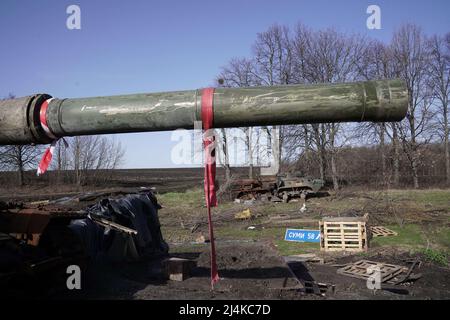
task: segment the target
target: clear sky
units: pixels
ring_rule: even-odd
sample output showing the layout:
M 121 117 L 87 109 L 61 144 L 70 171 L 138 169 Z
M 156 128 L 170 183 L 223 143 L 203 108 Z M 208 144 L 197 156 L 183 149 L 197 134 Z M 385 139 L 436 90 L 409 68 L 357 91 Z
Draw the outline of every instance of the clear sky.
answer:
M 450 0 L 373 1 L 357 0 L 326 1 L 322 0 L 239 0 L 216 1 L 212 0 L 156 1 L 129 1 L 1 0 L 0 5 L 0 98 L 12 93 L 18 96 L 44 92 L 60 98 L 93 96 L 194 89 L 210 85 L 222 66 L 234 56 L 249 56 L 256 33 L 266 30 L 273 22 L 293 26 L 299 21 L 315 29 L 335 27 L 341 31 L 365 34 L 388 42 L 394 29 L 404 22 L 412 22 L 422 26 L 425 32 L 442 34 L 450 31 Z M 171 149 L 175 143 L 170 141 L 170 132 L 115 135 L 127 150 L 124 168 L 173 167 L 170 159 Z M 73 3 L 81 7 L 81 30 L 70 30 L 66 28 L 67 13 L 66 8 Z M 381 7 L 381 30 L 368 30 L 366 26 L 367 8 L 371 3 Z

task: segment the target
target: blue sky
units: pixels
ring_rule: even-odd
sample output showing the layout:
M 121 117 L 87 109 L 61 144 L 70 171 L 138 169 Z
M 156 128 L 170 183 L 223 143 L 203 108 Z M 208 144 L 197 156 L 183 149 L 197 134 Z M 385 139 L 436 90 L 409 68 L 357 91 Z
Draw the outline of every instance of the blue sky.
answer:
M 257 33 L 265 30 L 274 23 L 285 24 L 293 26 L 299 21 L 315 29 L 335 27 L 341 31 L 364 34 L 388 42 L 394 29 L 406 22 L 412 22 L 422 26 L 425 32 L 442 34 L 450 31 L 450 0 L 408 1 L 368 1 L 362 0 L 328 1 L 318 0 L 274 1 L 259 0 L 197 1 L 88 1 L 40 0 L 36 1 L 2 0 L 0 4 L 0 98 L 10 93 L 20 96 L 42 92 L 61 98 L 194 89 L 210 85 L 222 66 L 234 56 L 250 56 L 251 46 Z M 115 135 L 127 150 L 124 167 L 131 168 L 172 167 L 170 152 L 175 143 L 170 141 L 170 132 L 138 133 Z M 382 30 L 367 30 L 366 25 L 366 7 L 371 4 L 379 5 L 381 9 Z M 81 30 L 67 30 L 66 25 L 66 9 L 71 3 L 81 7 Z

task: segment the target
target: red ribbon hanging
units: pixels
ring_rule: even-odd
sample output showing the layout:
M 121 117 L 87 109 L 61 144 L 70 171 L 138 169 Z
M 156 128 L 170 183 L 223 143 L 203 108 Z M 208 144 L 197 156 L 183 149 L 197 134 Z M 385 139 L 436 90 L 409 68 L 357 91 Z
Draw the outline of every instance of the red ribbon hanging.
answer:
M 54 140 L 51 144 L 45 151 L 40 162 L 39 162 L 37 170 L 37 174 L 38 176 L 44 174 L 47 170 L 51 162 L 56 144 L 58 140 Z
M 40 108 L 40 112 L 39 117 L 41 125 L 48 137 L 54 139 L 49 147 L 45 151 L 40 162 L 39 162 L 37 170 L 37 176 L 44 174 L 47 170 L 51 162 L 56 144 L 57 138 L 53 135 L 48 127 L 47 122 L 47 110 L 49 103 L 52 99 L 52 97 L 43 102 Z
M 215 186 L 216 163 L 215 160 L 215 139 L 213 131 L 212 132 L 214 122 L 213 103 L 214 88 L 206 88 L 202 90 L 201 99 L 201 112 L 203 131 L 203 144 L 205 156 L 205 161 L 204 184 L 206 204 L 208 213 L 209 234 L 211 249 L 211 287 L 213 288 L 214 284 L 219 280 L 216 258 L 215 244 L 214 239 L 213 227 L 211 215 L 211 207 L 217 206 L 217 202 Z

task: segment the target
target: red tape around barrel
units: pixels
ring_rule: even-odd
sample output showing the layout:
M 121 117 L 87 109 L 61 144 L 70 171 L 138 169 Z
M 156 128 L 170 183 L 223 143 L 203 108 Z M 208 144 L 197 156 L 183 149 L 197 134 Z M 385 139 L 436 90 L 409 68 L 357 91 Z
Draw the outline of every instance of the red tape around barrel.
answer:
M 216 255 L 214 237 L 212 220 L 211 215 L 211 207 L 217 206 L 217 202 L 215 186 L 216 163 L 215 160 L 215 138 L 212 131 L 214 124 L 213 102 L 214 88 L 206 88 L 202 90 L 201 99 L 201 112 L 203 131 L 203 143 L 205 158 L 204 186 L 206 203 L 208 214 L 209 233 L 211 249 L 211 284 L 212 288 L 219 278 L 216 260 Z
M 48 99 L 44 101 L 40 107 L 39 119 L 40 119 L 41 126 L 49 138 L 53 139 L 51 144 L 45 151 L 41 160 L 38 165 L 37 172 L 37 176 L 44 174 L 47 170 L 50 165 L 56 145 L 58 138 L 53 135 L 48 127 L 47 122 L 47 110 L 49 103 L 53 99 Z

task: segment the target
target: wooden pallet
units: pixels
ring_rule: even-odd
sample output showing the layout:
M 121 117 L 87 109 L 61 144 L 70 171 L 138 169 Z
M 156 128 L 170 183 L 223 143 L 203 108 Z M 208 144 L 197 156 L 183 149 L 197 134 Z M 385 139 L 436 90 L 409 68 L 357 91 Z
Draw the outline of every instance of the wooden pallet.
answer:
M 372 233 L 373 237 L 388 236 L 397 236 L 398 234 L 398 233 L 383 226 L 371 226 L 370 229 Z
M 397 276 L 401 273 L 405 271 L 406 268 L 401 266 L 383 263 L 375 262 L 367 260 L 361 260 L 354 263 L 341 268 L 337 270 L 337 273 L 343 275 L 361 279 L 366 280 L 373 274 L 368 272 L 369 268 L 378 267 L 381 273 L 381 282 L 387 282 Z
M 367 243 L 366 222 L 359 219 L 346 217 L 348 218 L 331 218 L 325 219 L 319 222 L 319 225 L 321 233 L 321 250 L 328 251 L 367 251 Z

